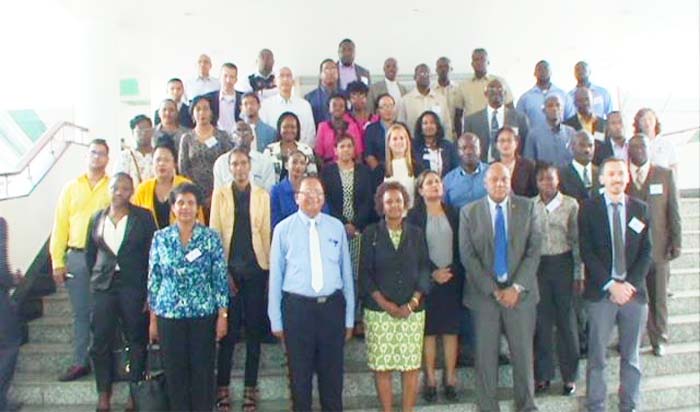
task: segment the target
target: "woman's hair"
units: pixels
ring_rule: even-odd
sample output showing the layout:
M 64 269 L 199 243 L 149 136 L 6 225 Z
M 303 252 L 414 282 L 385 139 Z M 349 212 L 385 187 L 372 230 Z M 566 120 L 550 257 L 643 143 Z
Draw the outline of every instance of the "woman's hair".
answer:
M 176 186 L 170 193 L 169 198 L 169 202 L 172 207 L 175 204 L 178 196 L 187 194 L 191 194 L 195 197 L 197 206 L 201 205 L 203 197 L 202 193 L 200 189 L 196 184 L 189 182 L 185 182 Z
M 177 162 L 177 151 L 175 147 L 174 142 L 169 138 L 165 136 L 160 136 L 157 140 L 154 146 L 154 152 L 158 149 L 163 149 L 169 151 L 172 155 L 175 161 Z
M 495 140 L 497 144 L 498 140 L 502 133 L 506 132 L 510 132 L 514 137 L 515 141 L 519 144 L 520 140 L 520 136 L 519 135 L 513 127 L 509 126 L 504 126 L 497 130 Z
M 200 101 L 204 100 L 208 102 L 211 113 L 211 118 L 210 122 L 215 128 L 218 121 L 218 114 L 214 110 L 212 99 L 210 97 L 203 95 L 194 98 L 191 103 L 189 109 L 189 113 L 192 120 L 196 126 L 196 119 L 194 114 L 195 108 Z
M 422 130 L 422 122 L 425 116 L 432 116 L 437 126 L 436 139 L 439 143 L 445 136 L 444 129 L 441 123 L 439 116 L 433 111 L 427 110 L 422 113 L 417 119 L 415 125 L 415 130 L 414 134 L 415 146 L 419 147 L 425 144 L 425 136 Z
M 385 170 L 385 177 L 393 177 L 393 172 L 392 163 L 393 159 L 393 155 L 390 148 L 389 137 L 394 131 L 403 130 L 406 135 L 406 148 L 405 159 L 408 172 L 410 176 L 413 176 L 413 161 L 411 135 L 407 125 L 401 122 L 396 122 L 388 128 L 386 135 Z
M 337 147 L 340 143 L 344 141 L 349 140 L 353 146 L 354 147 L 355 146 L 355 142 L 354 138 L 350 135 L 346 133 L 336 138 L 335 143 L 335 147 Z
M 283 121 L 288 117 L 292 117 L 296 123 L 297 129 L 295 140 L 298 141 L 300 140 L 301 128 L 300 121 L 296 114 L 292 112 L 287 111 L 282 113 L 279 117 L 277 123 L 277 141 L 281 141 L 282 137 L 281 136 L 281 129 Z
M 386 192 L 394 190 L 400 192 L 402 196 L 404 203 L 404 207 L 408 207 L 410 201 L 410 197 L 408 192 L 404 186 L 400 183 L 395 181 L 389 181 L 381 184 L 378 188 L 374 198 L 375 206 L 375 210 L 380 217 L 384 215 L 383 201 L 383 197 Z
M 655 130 L 655 135 L 657 136 L 661 134 L 661 125 L 658 117 L 654 111 L 650 108 L 641 108 L 636 112 L 634 119 L 634 133 L 643 133 L 640 126 L 640 121 L 643 116 L 647 113 L 651 113 L 655 117 L 656 121 Z
M 414 207 L 418 207 L 425 206 L 425 202 L 423 198 L 420 194 L 419 191 L 422 187 L 426 180 L 429 175 L 435 175 L 442 183 L 442 178 L 438 172 L 428 169 L 426 169 L 418 175 L 416 179 L 415 190 L 414 203 Z

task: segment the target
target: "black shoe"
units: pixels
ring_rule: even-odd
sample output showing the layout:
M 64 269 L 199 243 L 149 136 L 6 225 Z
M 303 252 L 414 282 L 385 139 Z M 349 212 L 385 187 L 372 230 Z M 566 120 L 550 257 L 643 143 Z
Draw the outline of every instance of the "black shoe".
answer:
M 508 355 L 504 354 L 499 354 L 498 359 L 499 365 L 506 365 L 510 364 L 510 360 Z
M 423 393 L 423 397 L 426 402 L 431 403 L 435 402 L 437 399 L 437 388 L 434 386 L 427 386 L 427 384 L 424 388 Z
M 59 381 L 64 382 L 68 382 L 77 380 L 84 376 L 88 375 L 91 371 L 89 367 L 82 366 L 78 366 L 74 365 L 69 368 L 65 373 L 58 378 Z
M 564 396 L 572 396 L 575 394 L 576 390 L 576 385 L 572 383 L 573 384 L 564 384 L 562 392 L 563 397 Z
M 549 389 L 550 385 L 550 381 L 543 381 L 539 382 L 536 382 L 535 387 L 535 392 L 536 394 L 540 394 L 545 392 Z
M 654 345 L 652 348 L 652 352 L 654 356 L 658 357 L 662 357 L 664 356 L 666 352 L 665 347 L 661 344 L 657 344 L 659 345 Z
M 458 397 L 455 386 L 453 385 L 445 385 L 444 388 L 444 393 L 445 399 L 451 402 L 453 402 L 457 401 Z

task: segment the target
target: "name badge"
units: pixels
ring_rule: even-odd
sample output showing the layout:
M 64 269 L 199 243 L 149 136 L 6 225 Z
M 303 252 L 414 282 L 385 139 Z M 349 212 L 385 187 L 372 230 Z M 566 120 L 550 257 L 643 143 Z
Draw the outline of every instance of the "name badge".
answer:
M 368 77 L 364 76 L 361 76 L 360 80 L 362 80 L 360 81 L 366 85 L 369 85 L 369 81 Z
M 599 141 L 603 141 L 605 140 L 605 136 L 604 133 L 600 132 L 595 132 L 594 135 L 594 139 Z
M 645 224 L 641 221 L 635 217 L 633 217 L 630 221 L 628 225 L 632 230 L 639 234 L 645 228 Z
M 663 193 L 663 184 L 652 184 L 651 186 L 650 184 L 649 191 L 650 195 L 662 195 Z
M 511 126 L 512 129 L 514 130 L 515 134 L 519 136 L 519 129 L 520 128 Z
M 217 141 L 215 137 L 211 137 L 204 142 L 207 147 L 209 148 L 213 148 L 217 143 Z
M 193 262 L 197 259 L 202 255 L 202 253 L 198 248 L 189 252 L 185 257 L 188 262 Z

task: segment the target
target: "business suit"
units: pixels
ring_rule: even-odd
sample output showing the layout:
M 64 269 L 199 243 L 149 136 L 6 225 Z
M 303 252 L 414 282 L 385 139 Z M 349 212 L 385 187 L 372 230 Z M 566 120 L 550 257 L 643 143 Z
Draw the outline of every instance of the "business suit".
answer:
M 496 143 L 491 141 L 491 131 L 490 127 L 491 121 L 488 114 L 488 108 L 485 108 L 464 118 L 463 133 L 470 132 L 476 134 L 479 138 L 481 145 L 481 160 L 488 163 L 491 146 Z M 499 127 L 509 126 L 518 129 L 519 140 L 518 151 L 521 155 L 526 142 L 527 137 L 529 130 L 529 124 L 527 118 L 522 114 L 514 109 L 501 106 L 498 110 L 505 110 L 503 118 L 503 123 Z M 496 150 L 495 161 L 499 158 Z
M 642 186 L 638 189 L 632 178 L 627 188 L 627 194 L 648 204 L 651 221 L 652 255 L 652 262 L 646 285 L 648 289 L 649 301 L 649 316 L 647 324 L 647 329 L 651 344 L 655 346 L 668 341 L 668 328 L 667 289 L 670 272 L 670 264 L 669 247 L 681 249 L 681 219 L 679 209 L 678 193 L 673 173 L 670 169 L 651 165 L 647 177 Z
M 591 188 L 586 188 L 580 176 L 571 162 L 569 164 L 559 168 L 560 191 L 564 194 L 576 198 L 579 202 L 580 206 L 585 200 L 595 196 L 599 193 L 600 185 L 598 178 L 598 169 L 596 165 L 591 165 Z
M 624 243 L 626 270 L 625 280 L 634 286 L 636 293 L 630 301 L 623 306 L 619 306 L 611 301 L 605 285 L 612 280 L 613 256 L 613 238 L 609 222 L 608 211 L 604 195 L 599 195 L 584 202 L 579 214 L 579 241 L 582 260 L 586 268 L 584 298 L 586 299 L 589 325 L 586 406 L 589 411 L 605 411 L 607 397 L 606 378 L 606 349 L 616 323 L 619 331 L 619 346 L 621 354 L 620 379 L 620 411 L 632 411 L 638 406 L 641 371 L 639 359 L 639 349 L 647 312 L 646 278 L 651 262 L 651 242 L 649 234 L 650 221 L 647 206 L 641 201 L 625 196 L 625 217 Z
M 573 116 L 565 120 L 563 123 L 573 128 L 577 131 L 584 129 L 578 118 L 578 114 L 574 114 Z M 594 133 L 605 133 L 606 125 L 606 120 L 600 117 L 594 116 Z
M 219 108 L 220 106 L 220 90 L 217 90 L 203 95 L 211 101 L 211 109 L 215 114 L 218 119 L 220 116 Z M 235 93 L 235 102 L 234 115 L 235 121 L 240 121 L 241 119 L 240 115 L 241 105 L 243 93 L 236 90 Z
M 15 371 L 20 346 L 22 340 L 19 321 L 13 304 L 9 295 L 9 289 L 13 286 L 14 282 L 10 269 L 7 254 L 7 246 L 8 242 L 7 229 L 7 224 L 4 218 L 0 217 L 0 411 L 5 411 L 7 407 L 7 393 Z
M 388 94 L 388 90 L 386 82 L 386 78 L 380 81 L 372 84 L 369 88 L 368 97 L 367 102 L 370 113 L 375 113 L 377 106 L 377 99 L 380 95 L 384 94 Z M 401 96 L 403 96 L 408 93 L 408 89 L 403 85 L 397 81 L 397 83 Z M 395 102 L 397 107 L 399 102 Z
M 179 110 L 178 117 L 179 125 L 186 128 L 193 128 L 194 124 L 190 115 L 189 111 L 190 109 L 188 105 L 184 103 L 182 103 Z M 156 110 L 154 114 L 154 125 L 158 125 L 162 122 L 159 114 L 159 110 Z
M 112 376 L 112 343 L 115 328 L 121 322 L 129 350 L 130 380 L 135 382 L 139 380 L 144 372 L 148 322 L 144 307 L 146 302 L 149 252 L 153 235 L 156 230 L 156 224 L 150 212 L 137 206 L 129 205 L 128 214 L 121 219 L 127 218 L 123 239 L 116 253 L 107 245 L 103 233 L 108 216 L 109 208 L 97 212 L 90 220 L 86 248 L 86 264 L 91 275 L 90 284 L 93 295 L 94 307 L 91 322 L 93 337 L 90 353 L 93 360 L 98 393 L 111 392 Z
M 495 238 L 488 196 L 463 207 L 460 213 L 460 255 L 466 271 L 467 284 L 464 290 L 463 304 L 471 309 L 474 315 L 476 331 L 477 404 L 481 411 L 499 411 L 496 395 L 498 375 L 498 350 L 502 324 L 509 343 L 513 372 L 515 405 L 518 411 L 536 410 L 534 402 L 533 361 L 533 343 L 536 315 L 536 306 L 539 300 L 539 290 L 536 276 L 541 248 L 541 234 L 537 225 L 532 203 L 529 199 L 510 194 L 506 208 L 507 220 L 507 280 L 502 284 L 497 283 L 494 276 Z M 522 287 L 517 305 L 510 310 L 498 303 L 493 295 L 495 291 L 516 284 Z
M 595 147 L 594 156 L 592 163 L 597 166 L 599 166 L 606 159 L 614 156 L 613 144 L 610 137 L 606 136 L 605 140 L 601 141 L 596 139 L 594 142 Z

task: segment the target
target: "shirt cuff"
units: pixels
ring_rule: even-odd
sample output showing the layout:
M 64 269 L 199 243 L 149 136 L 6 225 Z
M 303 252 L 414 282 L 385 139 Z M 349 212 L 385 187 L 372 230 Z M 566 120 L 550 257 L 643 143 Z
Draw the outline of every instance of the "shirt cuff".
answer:
M 603 285 L 602 290 L 604 291 L 608 291 L 608 290 L 612 285 L 615 281 L 614 279 L 611 279 Z
M 512 285 L 516 290 L 519 294 L 520 293 L 526 289 L 521 285 L 516 283 L 512 283 L 514 284 Z

